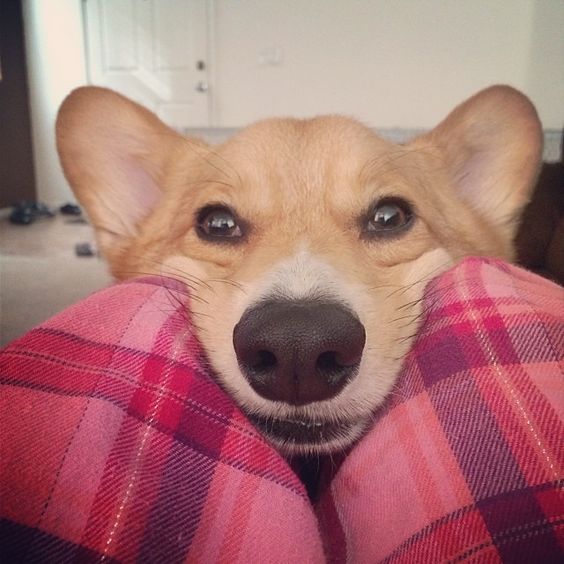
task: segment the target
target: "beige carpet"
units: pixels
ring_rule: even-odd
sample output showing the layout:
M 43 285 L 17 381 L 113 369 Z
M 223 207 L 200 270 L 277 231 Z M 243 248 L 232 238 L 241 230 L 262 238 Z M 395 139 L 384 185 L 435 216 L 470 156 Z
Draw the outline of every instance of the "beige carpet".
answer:
M 59 215 L 52 219 L 41 219 L 28 226 L 13 225 L 8 221 L 6 209 L 1 211 L 0 218 L 0 344 L 4 345 L 39 323 L 98 289 L 111 283 L 111 279 L 102 260 L 96 257 L 76 257 L 74 248 L 76 243 L 94 240 L 91 227 L 70 217 Z

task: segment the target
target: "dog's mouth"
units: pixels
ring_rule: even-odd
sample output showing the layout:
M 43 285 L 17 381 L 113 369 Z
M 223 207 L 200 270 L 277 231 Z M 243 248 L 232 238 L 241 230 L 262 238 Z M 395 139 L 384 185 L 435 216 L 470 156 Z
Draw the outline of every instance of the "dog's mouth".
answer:
M 285 419 L 252 415 L 248 415 L 249 419 L 262 433 L 267 439 L 286 452 L 327 452 L 343 448 L 351 443 L 360 433 L 364 425 L 354 421 L 326 421 L 316 420 L 304 417 L 300 418 Z

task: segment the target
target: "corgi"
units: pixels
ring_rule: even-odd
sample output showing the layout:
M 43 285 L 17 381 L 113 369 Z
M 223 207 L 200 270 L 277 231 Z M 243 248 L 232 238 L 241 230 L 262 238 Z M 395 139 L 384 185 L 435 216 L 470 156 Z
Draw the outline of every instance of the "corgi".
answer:
M 330 115 L 308 119 L 268 119 L 250 126 L 215 148 L 199 140 L 183 137 L 162 123 L 153 113 L 112 90 L 86 86 L 71 93 L 61 106 L 56 125 L 57 145 L 64 173 L 95 229 L 99 246 L 117 280 L 150 273 L 175 277 L 185 283 L 191 294 L 190 315 L 214 376 L 263 435 L 285 455 L 319 454 L 345 450 L 367 430 L 375 411 L 391 391 L 424 314 L 422 303 L 424 288 L 431 279 L 471 254 L 513 260 L 513 243 L 522 210 L 529 200 L 541 164 L 542 132 L 535 108 L 524 95 L 509 86 L 494 86 L 482 91 L 455 108 L 436 128 L 404 145 L 390 143 L 354 119 Z

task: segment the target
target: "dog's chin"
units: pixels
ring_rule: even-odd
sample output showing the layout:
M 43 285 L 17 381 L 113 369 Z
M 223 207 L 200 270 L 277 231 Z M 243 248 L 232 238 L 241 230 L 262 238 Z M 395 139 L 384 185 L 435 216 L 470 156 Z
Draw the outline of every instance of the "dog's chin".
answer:
M 368 419 L 364 421 L 357 421 L 314 420 L 306 417 L 284 418 L 269 417 L 253 414 L 246 415 L 263 436 L 269 441 L 284 455 L 297 455 L 326 454 L 343 451 L 359 438 L 368 424 Z

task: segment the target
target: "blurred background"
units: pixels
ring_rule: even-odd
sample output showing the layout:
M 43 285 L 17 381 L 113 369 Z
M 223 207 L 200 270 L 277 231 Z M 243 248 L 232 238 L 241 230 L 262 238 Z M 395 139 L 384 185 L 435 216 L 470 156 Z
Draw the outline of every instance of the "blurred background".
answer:
M 401 141 L 436 124 L 458 103 L 482 88 L 495 83 L 508 83 L 525 92 L 536 105 L 545 130 L 545 161 L 560 159 L 560 137 L 564 119 L 564 1 L 558 0 L 20 0 L 0 0 L 0 209 L 0 275 L 1 339 L 3 343 L 110 280 L 99 258 L 76 257 L 76 243 L 93 241 L 90 227 L 78 216 L 60 214 L 59 207 L 74 200 L 59 167 L 54 141 L 54 124 L 58 107 L 70 90 L 85 83 L 111 87 L 149 107 L 174 128 L 218 143 L 249 122 L 273 115 L 304 117 L 327 113 L 349 114 L 389 137 Z M 29 225 L 15 225 L 8 220 L 14 204 L 21 201 L 42 202 L 55 217 L 36 209 Z

